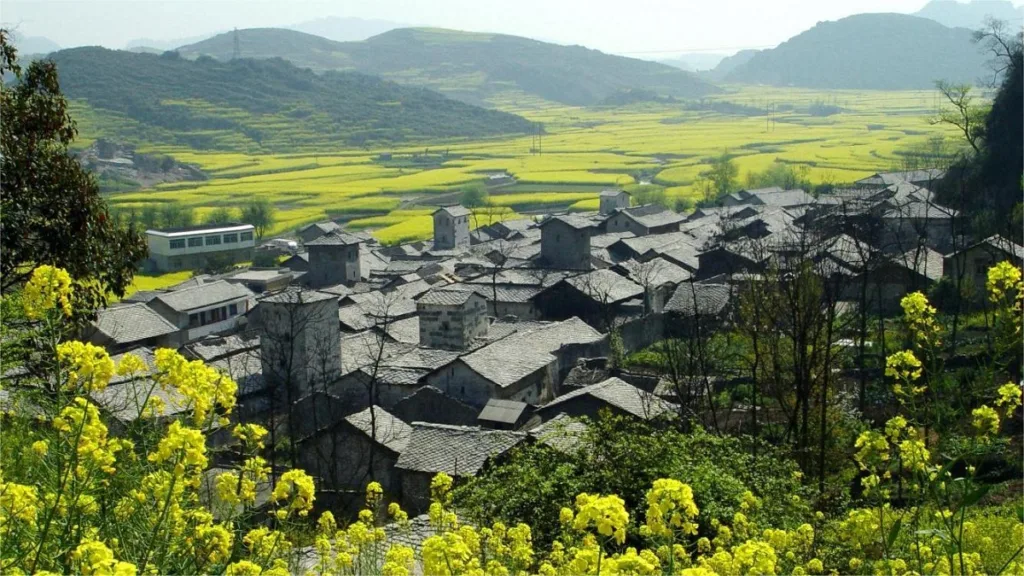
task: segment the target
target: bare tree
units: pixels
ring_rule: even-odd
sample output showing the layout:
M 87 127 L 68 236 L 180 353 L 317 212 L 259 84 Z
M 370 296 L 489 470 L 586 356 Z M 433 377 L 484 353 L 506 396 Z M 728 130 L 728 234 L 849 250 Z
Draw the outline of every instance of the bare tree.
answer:
M 993 75 L 989 85 L 991 87 L 997 86 L 1001 78 L 1009 67 L 1014 53 L 1020 53 L 1022 41 L 1022 33 L 1019 29 L 1014 33 L 1007 22 L 990 16 L 985 18 L 982 28 L 974 32 L 973 41 L 981 45 L 992 57 L 989 62 Z
M 980 146 L 984 133 L 985 120 L 988 110 L 986 106 L 976 104 L 971 84 L 956 84 L 941 80 L 936 82 L 937 88 L 952 108 L 942 108 L 931 121 L 932 124 L 948 124 L 958 128 L 965 141 L 973 150 L 975 154 L 980 154 Z

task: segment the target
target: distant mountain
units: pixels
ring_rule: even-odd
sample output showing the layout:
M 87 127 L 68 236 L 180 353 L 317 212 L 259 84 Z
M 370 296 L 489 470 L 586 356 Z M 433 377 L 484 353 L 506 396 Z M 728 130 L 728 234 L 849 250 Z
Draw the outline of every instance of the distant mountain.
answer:
M 59 51 L 52 56 L 57 65 L 62 89 L 69 99 L 84 101 L 99 113 L 106 114 L 107 122 L 96 122 L 106 137 L 131 143 L 156 141 L 197 148 L 290 151 L 304 147 L 343 143 L 351 145 L 488 136 L 532 131 L 533 124 L 515 115 L 475 107 L 449 99 L 431 91 L 407 87 L 359 73 L 332 72 L 318 75 L 280 59 L 266 60 L 241 59 L 225 63 L 206 57 L 192 62 L 171 51 L 158 56 L 90 47 Z
M 360 41 L 397 28 L 401 28 L 408 25 L 390 21 L 375 19 L 366 19 L 350 17 L 335 17 L 331 16 L 308 21 L 288 26 L 286 28 L 318 36 L 339 42 Z
M 707 73 L 706 77 L 713 81 L 720 81 L 738 67 L 750 61 L 761 50 L 747 49 L 740 51 L 733 55 L 724 58 L 711 70 Z
M 986 17 L 993 17 L 1000 20 L 1005 20 L 1013 27 L 1019 28 L 1024 17 L 1024 8 L 1015 7 L 1009 0 L 976 0 L 966 3 L 962 3 L 955 0 L 931 0 L 920 10 L 913 15 L 930 19 L 949 27 L 959 27 L 977 29 L 982 26 Z
M 138 48 L 144 48 L 148 51 L 152 51 L 161 52 L 173 49 L 179 46 L 199 42 L 219 33 L 220 32 L 192 36 L 168 39 L 139 38 L 128 41 L 125 46 L 126 50 L 134 50 Z
M 900 14 L 860 14 L 832 22 L 822 22 L 773 49 L 761 51 L 726 75 L 725 81 L 816 88 L 875 89 L 912 89 L 931 88 L 939 78 L 957 82 L 975 82 L 984 75 L 986 57 L 971 40 L 971 31 L 963 28 L 949 28 L 928 19 Z
M 16 31 L 11 31 L 11 38 L 20 55 L 43 55 L 60 50 L 62 48 L 55 42 L 46 37 L 36 36 L 26 36 L 18 34 Z
M 406 28 L 389 31 L 361 42 L 336 42 L 320 37 L 286 29 L 248 29 L 237 32 L 242 57 L 265 58 L 280 57 L 315 71 L 352 70 L 377 75 L 405 84 L 431 88 L 466 102 L 483 103 L 490 96 L 511 90 L 519 90 L 552 101 L 575 105 L 595 104 L 622 90 L 641 89 L 652 91 L 662 96 L 697 97 L 719 91 L 715 87 L 683 71 L 658 63 L 612 55 L 578 46 L 562 46 L 514 36 L 419 28 Z M 231 59 L 234 49 L 234 33 L 227 33 L 179 49 L 181 55 L 192 58 L 205 54 L 223 60 Z
M 726 54 L 706 53 L 684 53 L 671 58 L 665 58 L 657 60 L 658 62 L 690 72 L 710 70 L 714 69 L 727 56 Z

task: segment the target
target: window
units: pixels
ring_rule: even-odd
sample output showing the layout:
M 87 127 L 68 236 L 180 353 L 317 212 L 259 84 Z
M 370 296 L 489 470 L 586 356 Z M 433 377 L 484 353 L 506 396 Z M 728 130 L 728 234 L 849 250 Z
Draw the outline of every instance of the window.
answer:
M 237 304 L 230 304 L 228 308 L 229 315 L 232 316 L 236 316 L 238 313 Z
M 975 275 L 986 275 L 987 271 L 990 266 L 987 260 L 979 259 L 975 261 Z
M 188 239 L 188 247 L 199 247 L 203 246 L 203 237 L 192 237 Z
M 253 240 L 253 233 L 251 232 L 242 232 L 240 235 L 240 239 L 242 242 L 251 241 Z
M 560 234 L 556 234 L 555 238 L 556 242 L 560 242 Z
M 221 242 L 221 238 L 218 234 L 218 236 L 209 236 L 205 237 L 205 243 L 207 246 L 214 245 L 219 245 Z
M 173 239 L 169 241 L 169 245 L 170 249 L 174 250 L 179 249 L 185 249 L 185 239 Z
M 212 323 L 222 321 L 224 313 L 224 308 L 216 308 L 209 311 L 210 313 L 210 322 Z
M 189 314 L 189 326 L 190 328 L 194 327 L 198 327 L 200 324 L 200 314 Z
M 237 243 L 238 241 L 238 234 L 225 234 L 223 237 L 223 241 L 225 244 L 232 243 Z

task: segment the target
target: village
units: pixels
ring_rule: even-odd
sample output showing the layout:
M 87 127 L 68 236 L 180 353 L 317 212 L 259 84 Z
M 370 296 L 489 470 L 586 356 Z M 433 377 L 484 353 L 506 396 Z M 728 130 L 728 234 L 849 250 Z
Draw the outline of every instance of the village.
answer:
M 268 426 L 280 447 L 277 464 L 302 468 L 316 479 L 318 507 L 355 512 L 368 479 L 380 481 L 389 497 L 417 515 L 429 505 L 431 476 L 442 471 L 456 478 L 471 477 L 521 443 L 546 442 L 557 448 L 572 444 L 586 418 L 606 409 L 623 416 L 647 420 L 677 414 L 679 392 L 658 375 L 622 369 L 621 357 L 666 339 L 711 333 L 736 321 L 740 294 L 796 262 L 810 262 L 836 289 L 836 307 L 866 307 L 879 316 L 897 311 L 904 294 L 930 288 L 945 277 L 983 284 L 986 269 L 999 261 L 1024 262 L 1024 248 L 999 237 L 966 239 L 953 233 L 957 210 L 936 203 L 928 185 L 942 174 L 932 171 L 877 174 L 843 190 L 817 198 L 801 190 L 763 189 L 734 192 L 717 205 L 682 214 L 654 205 L 632 206 L 629 193 L 612 189 L 601 193 L 599 213 L 557 214 L 474 227 L 470 209 L 448 205 L 433 212 L 434 240 L 386 247 L 328 221 L 299 229 L 300 248 L 278 267 L 238 269 L 219 275 L 200 275 L 166 290 L 139 292 L 100 312 L 86 338 L 117 356 L 131 351 L 152 365 L 154 348 L 170 347 L 229 373 L 239 384 L 237 420 Z M 210 225 L 186 229 L 149 231 L 151 267 L 198 266 L 208 256 L 249 262 L 256 248 L 251 225 Z M 152 387 L 147 381 L 121 379 L 92 397 L 114 420 L 124 425 L 149 416 L 138 411 Z M 173 389 L 156 388 L 168 409 L 159 418 L 172 419 L 182 403 Z M 720 376 L 713 367 L 701 375 L 713 395 Z M 226 428 L 209 439 L 214 447 L 232 442 Z M 210 478 L 234 465 L 227 457 L 206 474 Z

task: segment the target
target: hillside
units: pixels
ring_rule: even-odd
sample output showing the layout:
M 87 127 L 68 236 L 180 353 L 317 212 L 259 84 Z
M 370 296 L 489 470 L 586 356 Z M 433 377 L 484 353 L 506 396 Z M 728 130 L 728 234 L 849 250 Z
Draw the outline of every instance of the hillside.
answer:
M 248 29 L 237 32 L 242 57 L 266 58 L 279 57 L 315 71 L 350 70 L 377 75 L 400 83 L 431 88 L 467 102 L 482 103 L 489 97 L 505 91 L 517 90 L 552 101 L 573 105 L 593 105 L 622 90 L 635 89 L 649 90 L 664 96 L 697 97 L 717 92 L 717 88 L 683 71 L 658 63 L 606 54 L 578 46 L 562 46 L 514 36 L 472 33 L 439 29 L 405 28 L 390 31 L 361 42 L 336 42 L 320 37 L 285 29 Z M 183 56 L 194 57 L 205 54 L 221 60 L 231 59 L 234 49 L 234 33 L 227 33 L 178 49 Z
M 204 149 L 219 148 L 285 151 L 326 142 L 353 144 L 487 136 L 530 131 L 532 124 L 517 116 L 466 105 L 427 90 L 405 87 L 362 74 L 333 72 L 320 76 L 279 59 L 262 61 L 245 59 L 223 63 L 206 57 L 193 62 L 171 53 L 161 56 L 91 47 L 60 51 L 52 55 L 60 74 L 61 85 L 68 98 L 86 102 L 94 110 L 111 117 L 99 126 L 109 130 L 108 136 L 129 142 L 156 141 Z
M 772 49 L 762 51 L 726 75 L 726 81 L 815 88 L 868 89 L 924 89 L 933 87 L 936 80 L 943 79 L 958 82 L 975 82 L 984 72 L 985 57 L 971 41 L 971 31 L 963 28 L 948 28 L 928 19 L 899 14 L 861 14 L 830 22 L 823 22 Z
M 986 17 L 990 17 L 1008 21 L 1010 25 L 1019 27 L 1021 19 L 1024 18 L 1024 8 L 1015 7 L 1009 0 L 975 0 L 971 2 L 964 3 L 953 0 L 931 0 L 922 9 L 915 13 L 916 16 L 930 19 L 949 27 L 960 27 L 976 29 L 982 26 Z
M 290 29 L 340 42 L 364 40 L 377 35 L 406 25 L 386 20 L 349 17 L 338 17 L 330 16 L 303 22 L 286 27 Z
M 712 69 L 704 73 L 704 77 L 712 81 L 720 81 L 738 67 L 750 61 L 759 51 L 755 49 L 747 49 L 739 51 L 735 54 L 724 58 Z

